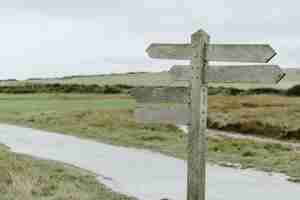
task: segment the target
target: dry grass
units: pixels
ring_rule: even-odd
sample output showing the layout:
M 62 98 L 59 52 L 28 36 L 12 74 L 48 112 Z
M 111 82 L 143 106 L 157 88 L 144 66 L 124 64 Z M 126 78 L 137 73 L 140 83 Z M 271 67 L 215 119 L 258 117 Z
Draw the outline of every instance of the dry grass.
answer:
M 114 193 L 102 185 L 98 183 L 94 174 L 85 171 L 74 167 L 68 166 L 51 161 L 39 160 L 31 158 L 27 156 L 11 153 L 7 149 L 0 145 L 0 200 L 96 200 L 101 199 L 106 200 L 133 199 Z
M 273 137 L 281 139 L 300 140 L 300 98 L 295 98 L 279 96 L 263 95 L 259 95 L 255 96 L 213 96 L 209 97 L 209 127 L 217 129 L 240 132 L 242 133 L 253 134 L 270 137 Z

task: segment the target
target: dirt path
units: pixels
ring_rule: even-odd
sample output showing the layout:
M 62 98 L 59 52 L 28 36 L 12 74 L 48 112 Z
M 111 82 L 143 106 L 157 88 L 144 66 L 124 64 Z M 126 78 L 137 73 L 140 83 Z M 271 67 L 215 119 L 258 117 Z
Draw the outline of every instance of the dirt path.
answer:
M 282 144 L 280 145 L 286 146 L 297 151 L 300 151 L 300 143 L 284 141 L 279 140 L 270 138 L 265 138 L 252 135 L 247 135 L 239 133 L 230 132 L 226 132 L 217 130 L 212 130 L 210 129 L 208 133 L 209 133 L 210 136 L 215 137 L 219 137 L 219 136 L 228 138 L 239 139 L 253 140 L 258 142 L 265 143 Z
M 296 151 L 300 151 L 300 143 L 285 141 L 278 140 L 276 139 L 259 137 L 254 135 L 247 135 L 239 133 L 233 132 L 228 132 L 210 129 L 208 131 L 208 135 L 212 137 L 221 137 L 237 139 L 241 139 L 257 141 L 258 142 L 263 143 L 282 144 L 280 145 L 286 146 Z M 177 126 L 181 129 L 186 133 L 187 133 L 187 126 L 183 126 L 179 125 L 181 126 Z
M 4 125 L 0 125 L 0 142 L 10 147 L 12 151 L 46 159 L 59 161 L 69 164 L 91 171 L 99 175 L 99 180 L 115 191 L 136 197 L 142 200 L 159 200 L 165 198 L 175 200 L 179 200 L 186 199 L 186 162 L 184 161 L 148 151 L 114 146 L 81 139 L 75 137 L 52 133 L 26 128 Z M 267 199 L 278 200 L 286 199 L 293 200 L 298 200 L 300 192 L 300 185 L 286 181 L 284 176 L 259 172 L 252 170 L 243 170 L 223 167 L 212 165 L 207 165 L 207 195 L 209 200 L 263 200 Z

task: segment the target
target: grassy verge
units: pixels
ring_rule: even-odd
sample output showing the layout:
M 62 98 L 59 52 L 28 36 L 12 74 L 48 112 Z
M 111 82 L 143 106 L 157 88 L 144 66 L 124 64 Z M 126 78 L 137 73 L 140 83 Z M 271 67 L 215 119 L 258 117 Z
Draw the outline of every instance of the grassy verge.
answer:
M 186 158 L 186 135 L 174 126 L 170 125 L 147 125 L 139 124 L 134 121 L 132 113 L 135 106 L 135 101 L 125 96 L 120 96 L 112 95 L 108 96 L 100 95 L 75 95 L 70 94 L 66 95 L 0 95 L 0 121 L 5 122 L 33 127 L 96 140 L 117 145 L 145 148 L 157 151 L 184 159 Z M 246 140 L 237 140 L 221 138 L 217 139 L 210 138 L 208 142 L 208 158 L 210 162 L 223 163 L 229 162 L 238 163 L 244 168 L 255 168 L 260 170 L 280 172 L 288 175 L 296 179 L 300 179 L 300 154 L 280 145 L 268 144 L 262 144 Z M 232 107 L 223 113 L 223 109 L 218 110 L 218 106 L 221 106 L 222 97 L 217 101 L 211 100 L 218 97 L 210 97 L 210 110 L 217 109 L 219 114 L 230 113 L 230 109 L 238 111 L 240 107 L 233 107 L 229 100 L 223 104 Z M 273 113 L 266 113 L 276 118 L 282 118 L 286 114 L 282 111 L 279 115 Z M 262 101 L 256 101 L 253 96 L 252 104 L 260 103 L 263 106 Z M 246 109 L 244 115 L 248 114 L 250 116 L 255 114 Z M 241 103 L 250 101 L 250 97 L 244 99 L 240 99 Z M 277 105 L 274 100 L 268 103 L 273 105 Z M 256 118 L 263 120 L 267 115 L 263 119 L 262 114 Z M 292 104 L 294 100 L 290 100 L 287 104 Z M 257 109 L 256 114 L 264 110 Z M 232 101 L 238 101 L 236 96 Z M 254 109 L 252 105 L 248 108 Z M 291 116 L 294 112 L 290 111 Z
M 97 182 L 96 175 L 74 167 L 64 165 L 53 161 L 38 160 L 30 157 L 9 152 L 5 147 L 0 145 L 0 200 L 64 200 L 68 199 L 77 200 L 96 200 L 103 199 L 107 200 L 132 199 L 124 196 L 114 193 Z

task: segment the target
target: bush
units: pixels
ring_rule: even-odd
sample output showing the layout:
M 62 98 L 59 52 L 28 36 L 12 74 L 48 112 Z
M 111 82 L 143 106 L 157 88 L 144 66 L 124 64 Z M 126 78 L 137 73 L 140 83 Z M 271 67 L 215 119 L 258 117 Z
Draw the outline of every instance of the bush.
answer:
M 294 86 L 286 90 L 285 94 L 288 96 L 300 96 L 300 85 L 295 85 L 297 86 Z
M 122 89 L 121 91 L 120 87 L 116 86 L 112 86 L 106 85 L 104 87 L 104 94 L 114 94 L 121 93 Z
M 216 94 L 225 95 L 232 95 L 234 96 L 243 94 L 245 91 L 241 89 L 226 87 L 209 87 L 208 93 L 210 94 L 208 95 L 218 95 Z
M 256 152 L 255 151 L 251 149 L 246 149 L 248 150 L 244 150 L 242 153 L 242 156 L 245 157 L 252 157 L 256 156 Z
M 115 86 L 120 88 L 121 89 L 126 89 L 127 90 L 135 88 L 134 87 L 129 85 L 121 84 L 116 84 Z
M 252 95 L 267 94 L 274 94 L 279 95 L 283 93 L 283 91 L 278 89 L 272 88 L 257 88 L 253 89 L 250 89 L 245 92 L 247 94 Z
M 242 94 L 244 91 L 245 90 L 234 88 L 227 88 L 226 95 L 233 95 L 234 96 Z

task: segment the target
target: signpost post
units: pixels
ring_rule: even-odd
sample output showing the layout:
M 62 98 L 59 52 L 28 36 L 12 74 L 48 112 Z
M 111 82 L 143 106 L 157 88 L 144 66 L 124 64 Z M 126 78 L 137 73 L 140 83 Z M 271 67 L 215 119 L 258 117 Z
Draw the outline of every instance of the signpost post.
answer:
M 277 65 L 255 65 L 221 66 L 210 66 L 208 61 L 241 62 L 247 62 L 266 63 L 272 59 L 276 54 L 270 45 L 260 44 L 253 45 L 249 44 L 234 45 L 210 44 L 209 36 L 203 29 L 191 35 L 191 44 L 152 44 L 147 50 L 150 57 L 164 59 L 174 59 L 191 60 L 191 66 L 174 66 L 170 71 L 172 78 L 177 81 L 190 81 L 190 88 L 174 88 L 170 87 L 160 88 L 139 88 L 132 91 L 132 93 L 139 103 L 152 103 L 151 106 L 136 109 L 135 116 L 137 121 L 147 123 L 162 123 L 185 124 L 189 125 L 188 142 L 188 157 L 187 196 L 188 200 L 206 200 L 206 153 L 207 149 L 206 140 L 207 118 L 207 110 L 208 82 L 218 82 L 235 83 L 239 82 L 254 83 L 278 83 L 285 75 Z M 185 105 L 178 105 L 174 107 L 162 107 L 153 105 L 153 103 L 171 102 Z

